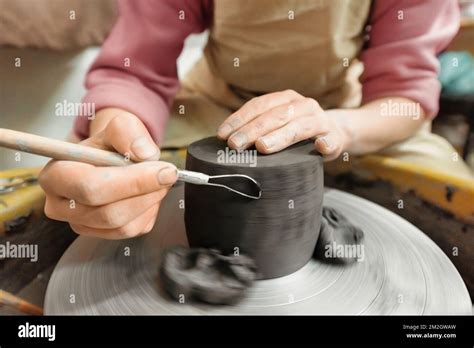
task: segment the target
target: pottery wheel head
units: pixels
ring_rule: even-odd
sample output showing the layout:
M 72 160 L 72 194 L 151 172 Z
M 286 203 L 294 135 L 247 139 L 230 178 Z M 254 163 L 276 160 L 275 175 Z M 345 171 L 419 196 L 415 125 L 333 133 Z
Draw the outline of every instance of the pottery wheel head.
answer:
M 363 227 L 365 235 L 364 258 L 359 262 L 347 266 L 326 264 L 313 259 L 297 271 L 287 276 L 273 279 L 256 281 L 242 301 L 233 306 L 217 306 L 186 302 L 182 303 L 170 298 L 161 287 L 158 275 L 160 252 L 165 246 L 178 244 L 186 245 L 182 206 L 183 186 L 179 185 L 171 190 L 161 207 L 159 221 L 152 232 L 140 238 L 120 241 L 109 241 L 81 236 L 70 246 L 57 265 L 49 282 L 45 302 L 45 314 L 121 314 L 279 314 L 471 314 L 471 302 L 466 288 L 458 272 L 441 250 L 418 229 L 398 216 L 379 206 L 361 198 L 335 190 L 326 191 L 323 204 L 336 208 L 354 224 Z

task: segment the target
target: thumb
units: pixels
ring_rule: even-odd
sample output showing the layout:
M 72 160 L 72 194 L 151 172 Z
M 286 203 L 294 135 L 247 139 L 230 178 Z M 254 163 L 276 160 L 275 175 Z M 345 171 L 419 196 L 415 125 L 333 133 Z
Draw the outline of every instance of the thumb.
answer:
M 336 137 L 334 137 L 332 133 L 325 134 L 327 135 L 317 137 L 315 141 L 315 147 L 318 152 L 323 156 L 326 161 L 334 159 L 338 157 L 341 151 L 341 147 Z
M 145 126 L 139 118 L 129 113 L 123 113 L 112 119 L 107 125 L 103 131 L 102 137 L 102 141 L 105 146 L 111 148 L 134 161 L 141 161 L 158 160 L 160 157 L 160 150 L 153 140 Z

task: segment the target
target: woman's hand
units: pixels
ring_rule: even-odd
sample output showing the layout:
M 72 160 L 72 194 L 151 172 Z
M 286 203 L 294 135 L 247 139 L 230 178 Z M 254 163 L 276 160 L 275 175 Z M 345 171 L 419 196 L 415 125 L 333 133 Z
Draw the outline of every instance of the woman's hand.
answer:
M 304 97 L 291 89 L 285 91 L 272 93 L 251 99 L 238 110 L 227 118 L 218 129 L 217 135 L 220 139 L 225 140 L 232 149 L 243 150 L 255 144 L 258 151 L 265 154 L 277 152 L 297 142 L 315 137 L 315 148 L 328 160 L 337 158 L 344 150 L 347 142 L 347 135 L 334 120 L 330 118 L 314 99 Z
M 125 111 L 117 109 L 105 109 L 98 112 L 96 116 L 97 124 L 91 126 L 95 131 L 91 137 L 85 140 L 81 144 L 93 147 L 115 151 L 139 163 L 124 167 L 97 167 L 79 162 L 51 160 L 41 172 L 39 181 L 46 194 L 45 214 L 52 219 L 69 222 L 75 233 L 109 239 L 121 239 L 137 236 L 148 232 L 153 228 L 159 209 L 161 201 L 178 178 L 176 167 L 169 163 L 158 161 L 160 152 L 142 122 L 135 116 Z

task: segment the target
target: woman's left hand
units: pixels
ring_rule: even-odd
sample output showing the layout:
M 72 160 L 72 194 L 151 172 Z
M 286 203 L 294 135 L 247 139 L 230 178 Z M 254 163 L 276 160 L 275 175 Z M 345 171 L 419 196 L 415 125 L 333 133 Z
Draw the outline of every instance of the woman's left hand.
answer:
M 218 129 L 217 137 L 228 142 L 229 147 L 238 150 L 243 150 L 255 145 L 258 151 L 265 154 L 277 152 L 297 142 L 315 137 L 315 148 L 328 160 L 336 159 L 344 150 L 347 140 L 344 132 L 334 119 L 327 115 L 315 99 L 305 97 L 292 90 L 288 90 L 264 95 L 251 99 L 238 110 L 227 118 Z

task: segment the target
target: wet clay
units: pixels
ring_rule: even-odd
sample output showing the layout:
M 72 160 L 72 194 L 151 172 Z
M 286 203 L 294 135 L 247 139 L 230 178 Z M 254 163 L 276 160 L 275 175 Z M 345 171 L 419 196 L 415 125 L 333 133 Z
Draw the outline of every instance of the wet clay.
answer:
M 246 174 L 259 182 L 262 190 L 262 196 L 258 201 L 238 196 L 222 188 L 196 185 L 185 183 L 185 226 L 190 247 L 211 248 L 219 250 L 226 254 L 246 254 L 256 262 L 259 279 L 279 277 L 293 273 L 307 263 L 312 256 L 319 234 L 324 187 L 323 182 L 323 160 L 314 150 L 313 141 L 307 141 L 296 144 L 278 153 L 270 155 L 263 155 L 252 152 L 256 157 L 254 161 L 240 162 L 222 160 L 222 154 L 226 152 L 226 143 L 214 137 L 210 137 L 191 144 L 187 150 L 186 169 L 212 175 L 235 174 Z
M 181 295 L 186 299 L 198 300 L 214 304 L 229 305 L 234 304 L 244 297 L 246 291 L 257 277 L 255 262 L 250 258 L 243 255 L 236 256 L 232 255 L 225 256 L 216 250 L 200 248 L 174 247 L 167 248 L 163 253 L 160 268 L 161 280 L 166 291 L 175 299 L 182 300 Z M 325 262 L 339 264 L 347 264 L 356 261 L 355 255 L 326 255 L 327 250 L 334 245 L 343 246 L 347 245 L 351 246 L 361 244 L 364 235 L 362 230 L 352 224 L 336 209 L 328 207 L 323 207 L 321 228 L 318 241 L 314 251 L 314 257 Z
M 322 220 L 320 232 L 317 244 L 314 250 L 314 257 L 319 260 L 329 263 L 340 264 L 344 264 L 351 263 L 364 256 L 359 254 L 354 251 L 360 252 L 361 249 L 354 248 L 362 243 L 364 235 L 363 231 L 358 227 L 350 223 L 344 215 L 334 208 L 328 207 L 323 207 L 322 214 Z M 350 252 L 338 253 L 339 250 L 347 250 Z
M 244 255 L 233 256 L 224 256 L 218 250 L 198 248 L 193 249 L 180 246 L 173 246 L 163 251 L 160 269 L 161 281 L 166 291 L 174 298 L 179 301 L 197 300 L 213 304 L 233 304 L 239 301 L 256 276 L 256 268 L 253 260 Z

